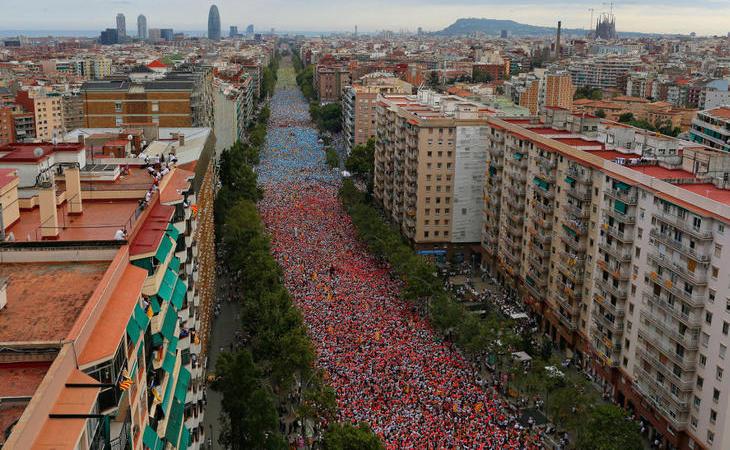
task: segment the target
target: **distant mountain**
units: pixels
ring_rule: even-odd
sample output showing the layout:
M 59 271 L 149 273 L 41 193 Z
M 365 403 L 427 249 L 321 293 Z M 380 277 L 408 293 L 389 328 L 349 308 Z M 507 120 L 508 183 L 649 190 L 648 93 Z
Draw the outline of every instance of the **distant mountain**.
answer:
M 531 36 L 551 36 L 556 34 L 557 25 L 553 27 L 537 26 L 519 23 L 512 20 L 505 20 L 481 18 L 461 18 L 451 25 L 435 34 L 445 36 L 453 36 L 466 35 L 478 32 L 490 35 L 500 36 L 502 30 L 507 30 L 510 36 L 526 37 Z M 563 34 L 568 35 L 586 35 L 586 29 L 569 29 L 563 28 Z M 618 32 L 621 37 L 649 36 L 648 34 L 629 32 Z

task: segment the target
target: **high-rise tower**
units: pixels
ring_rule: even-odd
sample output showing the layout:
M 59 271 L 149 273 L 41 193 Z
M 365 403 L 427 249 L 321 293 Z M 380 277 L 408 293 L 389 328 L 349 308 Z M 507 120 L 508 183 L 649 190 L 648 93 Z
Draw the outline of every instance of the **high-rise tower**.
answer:
M 119 41 L 123 40 L 126 36 L 126 22 L 125 15 L 122 13 L 118 13 L 116 17 L 116 27 Z
M 147 20 L 144 15 L 140 14 L 137 19 L 137 35 L 139 39 L 147 40 L 148 36 Z
M 217 41 L 221 39 L 221 23 L 220 18 L 219 11 L 216 5 L 212 5 L 209 10 L 208 23 L 208 37 L 209 39 Z

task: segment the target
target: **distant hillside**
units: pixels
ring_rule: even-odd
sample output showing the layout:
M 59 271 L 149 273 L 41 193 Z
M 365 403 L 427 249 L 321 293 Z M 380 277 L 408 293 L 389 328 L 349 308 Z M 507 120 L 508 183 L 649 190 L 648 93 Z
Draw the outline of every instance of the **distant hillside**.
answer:
M 453 36 L 466 35 L 478 32 L 486 34 L 499 36 L 502 30 L 507 30 L 510 36 L 526 37 L 529 36 L 551 36 L 555 34 L 557 26 L 551 27 L 537 26 L 519 23 L 512 20 L 504 20 L 481 18 L 461 18 L 451 25 L 435 34 L 445 36 Z M 567 35 L 585 35 L 586 29 L 567 29 L 563 28 L 563 33 Z M 646 35 L 642 33 L 628 32 L 619 32 L 619 36 L 626 37 Z

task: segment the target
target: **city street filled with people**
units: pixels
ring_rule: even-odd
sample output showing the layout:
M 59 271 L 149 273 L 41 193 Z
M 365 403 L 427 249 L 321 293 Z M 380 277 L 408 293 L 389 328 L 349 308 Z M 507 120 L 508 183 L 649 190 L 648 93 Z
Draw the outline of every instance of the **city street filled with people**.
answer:
M 282 64 L 278 87 L 272 99 L 269 136 L 257 171 L 265 193 L 259 209 L 272 239 L 272 250 L 284 272 L 285 284 L 301 311 L 317 351 L 319 366 L 325 370 L 327 381 L 336 391 L 338 403 L 338 420 L 368 423 L 388 448 L 532 449 L 541 447 L 534 435 L 517 421 L 515 411 L 492 390 L 491 386 L 480 378 L 478 371 L 448 342 L 443 340 L 411 305 L 399 297 L 400 283 L 383 263 L 369 254 L 366 247 L 358 241 L 354 227 L 338 199 L 339 173 L 326 167 L 323 149 L 314 129 L 302 123 L 302 112 L 307 105 L 287 73 L 287 64 Z

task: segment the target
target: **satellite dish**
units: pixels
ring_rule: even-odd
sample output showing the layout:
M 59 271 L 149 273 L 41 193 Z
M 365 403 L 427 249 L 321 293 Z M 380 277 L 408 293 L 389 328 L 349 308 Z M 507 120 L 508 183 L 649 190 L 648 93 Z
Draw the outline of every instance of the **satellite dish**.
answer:
M 43 156 L 44 154 L 44 150 L 40 147 L 36 147 L 33 152 L 34 156 L 37 158 L 39 158 Z
M 133 137 L 130 133 L 127 137 L 128 140 L 131 141 L 133 140 Z

